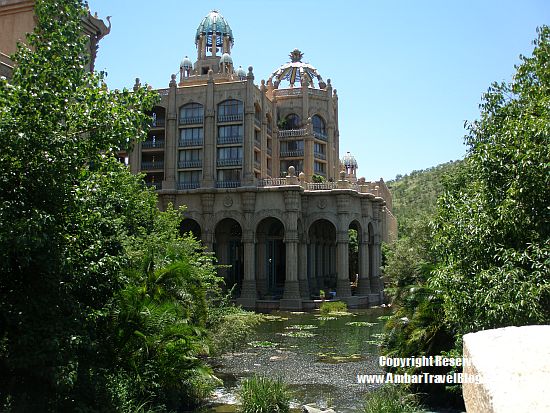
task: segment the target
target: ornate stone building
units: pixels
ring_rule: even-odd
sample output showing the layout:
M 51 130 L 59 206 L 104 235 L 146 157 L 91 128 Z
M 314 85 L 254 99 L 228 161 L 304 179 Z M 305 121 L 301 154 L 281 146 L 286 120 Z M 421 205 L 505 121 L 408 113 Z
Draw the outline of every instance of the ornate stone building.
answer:
M 338 97 L 328 78 L 325 82 L 313 66 L 302 61 L 303 54 L 296 49 L 291 52 L 290 61 L 276 69 L 268 79 L 256 86 L 252 66 L 246 71 L 234 65 L 231 54 L 235 38 L 227 22 L 217 11 L 211 11 L 199 25 L 195 37 L 197 53 L 194 63 L 186 56 L 181 63 L 178 75 L 172 75 L 168 88 L 158 90 L 161 100 L 152 113 L 153 121 L 147 140 L 136 145 L 130 154 L 122 153 L 132 171 L 145 173 L 147 184 L 157 188 L 161 209 L 170 204 L 187 206 L 181 231 L 190 231 L 216 253 L 220 263 L 231 266 L 222 270 L 228 287 L 233 287 L 239 302 L 249 308 L 303 309 L 313 307 L 312 298 L 319 296 L 320 290 L 333 292 L 352 306 L 379 305 L 383 295 L 383 285 L 380 279 L 381 242 L 394 236 L 386 231 L 393 217 L 387 206 L 391 204 L 391 196 L 383 181 L 371 182 L 355 178 L 356 161 L 351 179 L 342 171 L 339 156 Z M 349 229 L 357 230 L 358 237 L 358 264 L 355 269 L 349 266 Z

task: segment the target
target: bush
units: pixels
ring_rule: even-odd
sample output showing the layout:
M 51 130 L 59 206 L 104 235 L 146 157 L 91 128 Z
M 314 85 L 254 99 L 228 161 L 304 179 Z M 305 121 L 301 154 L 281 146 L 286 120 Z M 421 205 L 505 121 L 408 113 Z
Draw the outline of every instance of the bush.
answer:
M 265 377 L 255 376 L 251 378 L 243 381 L 238 391 L 238 396 L 241 402 L 241 407 L 240 411 L 243 413 L 288 413 L 290 410 L 290 394 L 288 389 L 284 382 L 280 379 L 272 379 Z
M 320 313 L 323 315 L 328 315 L 332 313 L 345 312 L 347 312 L 347 304 L 341 301 L 336 301 L 334 302 L 325 302 L 321 303 L 320 309 Z
M 395 385 L 384 385 L 371 392 L 369 392 L 365 398 L 364 413 L 419 413 L 424 412 L 417 400 L 415 395 L 408 393 L 406 387 Z

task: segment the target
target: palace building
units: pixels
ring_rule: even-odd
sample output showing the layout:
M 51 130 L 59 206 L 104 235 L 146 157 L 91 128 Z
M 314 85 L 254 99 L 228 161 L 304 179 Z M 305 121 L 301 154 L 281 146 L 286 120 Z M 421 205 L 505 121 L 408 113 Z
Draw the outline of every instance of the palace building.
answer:
M 132 171 L 145 173 L 147 184 L 156 188 L 161 209 L 170 204 L 187 206 L 181 232 L 191 232 L 216 254 L 219 263 L 228 265 L 221 271 L 229 288 L 233 288 L 239 303 L 248 308 L 263 309 L 276 308 L 298 310 L 313 307 L 315 297 L 331 292 L 351 306 L 366 306 L 380 304 L 383 298 L 383 284 L 380 279 L 381 243 L 396 237 L 396 223 L 391 211 L 391 196 L 383 180 L 371 182 L 356 178 L 357 162 L 349 153 L 339 160 L 338 96 L 329 79 L 325 81 L 315 67 L 303 61 L 303 54 L 297 48 L 290 53 L 290 61 L 275 69 L 268 79 L 256 84 L 252 66 L 246 70 L 234 64 L 231 54 L 235 39 L 228 23 L 218 11 L 211 11 L 199 24 L 194 38 L 197 52 L 195 62 L 186 56 L 181 62 L 178 74 L 172 74 L 168 88 L 158 90 L 161 100 L 152 112 L 153 122 L 146 141 L 137 144 L 129 154 L 123 154 Z M 349 251 L 351 229 L 357 232 L 358 251 L 355 258 Z

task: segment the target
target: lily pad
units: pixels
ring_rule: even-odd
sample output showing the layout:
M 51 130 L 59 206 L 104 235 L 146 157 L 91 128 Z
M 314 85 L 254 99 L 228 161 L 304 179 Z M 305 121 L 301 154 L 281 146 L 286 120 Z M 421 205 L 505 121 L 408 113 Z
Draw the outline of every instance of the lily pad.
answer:
M 364 321 L 351 321 L 353 322 L 348 322 L 344 325 L 353 326 L 358 326 L 371 327 L 379 323 L 372 323 Z
M 392 316 L 388 315 L 382 315 L 384 316 L 380 316 L 376 319 L 381 320 L 387 320 Z
M 314 337 L 316 334 L 305 331 L 290 331 L 292 332 L 282 333 L 277 333 L 283 336 L 291 337 L 306 338 Z
M 364 356 L 358 354 L 344 355 L 340 355 L 336 353 L 317 353 L 318 359 L 317 361 L 325 363 L 333 364 L 337 364 L 351 362 L 355 362 L 359 361 L 364 360 Z
M 306 330 L 317 329 L 318 327 L 319 326 L 304 324 L 306 325 L 293 325 L 285 327 L 285 329 L 292 330 Z
M 286 321 L 290 318 L 286 317 L 282 317 L 282 316 L 267 314 L 269 315 L 264 315 L 263 318 L 268 321 Z
M 251 341 L 253 342 L 249 342 L 248 345 L 253 347 L 260 348 L 270 348 L 277 347 L 278 345 L 278 343 L 276 343 L 268 341 Z
M 318 320 L 322 321 L 335 320 L 337 319 L 337 317 L 327 316 L 317 316 Z

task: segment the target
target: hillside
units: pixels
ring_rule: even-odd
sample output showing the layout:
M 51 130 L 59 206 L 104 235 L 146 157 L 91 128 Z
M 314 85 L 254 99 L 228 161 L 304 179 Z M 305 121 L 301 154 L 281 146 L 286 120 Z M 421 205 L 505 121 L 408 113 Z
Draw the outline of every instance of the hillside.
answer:
M 407 175 L 397 175 L 395 180 L 391 180 L 386 183 L 392 193 L 393 201 L 393 214 L 397 217 L 399 238 L 405 237 L 410 235 L 414 222 L 423 217 L 431 217 L 435 213 L 437 197 L 444 191 L 443 184 L 445 177 L 460 165 L 463 161 L 453 161 L 442 164 L 424 170 L 414 171 Z

